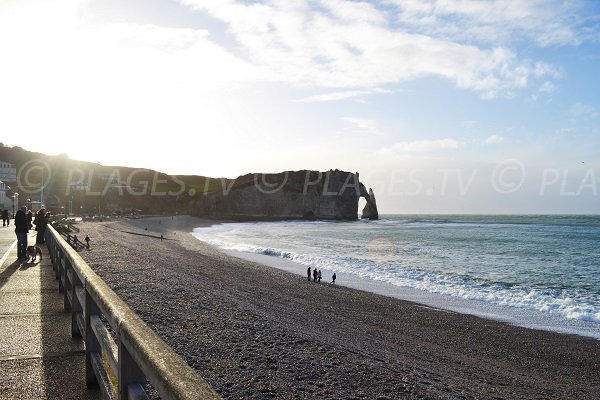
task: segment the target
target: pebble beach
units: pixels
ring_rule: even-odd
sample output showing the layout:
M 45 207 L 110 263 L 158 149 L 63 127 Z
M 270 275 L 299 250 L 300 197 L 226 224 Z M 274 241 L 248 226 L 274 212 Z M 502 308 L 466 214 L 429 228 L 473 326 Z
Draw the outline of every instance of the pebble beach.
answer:
M 228 255 L 196 239 L 191 233 L 194 228 L 217 222 L 183 216 L 80 223 L 81 236 L 90 235 L 92 247 L 79 253 L 129 306 L 226 399 L 411 399 L 415 398 L 434 399 L 596 399 L 600 390 L 600 340 L 524 328 L 345 287 L 341 284 L 313 283 L 300 276 Z M 165 240 L 144 235 L 164 236 Z

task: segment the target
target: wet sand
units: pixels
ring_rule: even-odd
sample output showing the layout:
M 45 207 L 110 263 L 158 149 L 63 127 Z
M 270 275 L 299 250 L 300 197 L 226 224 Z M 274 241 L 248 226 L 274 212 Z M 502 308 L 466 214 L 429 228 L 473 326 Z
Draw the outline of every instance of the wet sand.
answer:
M 81 224 L 81 234 L 91 236 L 91 249 L 80 252 L 98 274 L 169 344 L 225 398 L 288 399 L 304 398 L 325 399 L 400 399 L 404 398 L 493 399 L 597 399 L 600 392 L 600 340 L 522 328 L 473 316 L 435 309 L 414 303 L 335 285 L 311 283 L 304 277 L 227 255 L 197 240 L 189 233 L 192 229 L 212 222 L 182 216 Z M 165 236 L 165 240 L 130 234 L 123 231 Z

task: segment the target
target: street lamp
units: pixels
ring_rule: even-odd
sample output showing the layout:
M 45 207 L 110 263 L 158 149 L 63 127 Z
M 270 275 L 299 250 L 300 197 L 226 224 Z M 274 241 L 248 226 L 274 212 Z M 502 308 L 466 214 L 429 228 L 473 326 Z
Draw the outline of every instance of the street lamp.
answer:
M 18 202 L 18 192 L 16 192 L 8 185 L 2 181 L 0 181 L 0 183 L 4 184 L 6 189 L 7 189 L 11 191 L 12 195 L 12 214 L 14 218 L 15 202 L 15 198 L 16 198 Z
M 12 198 L 13 198 L 12 204 L 13 212 L 13 217 L 14 219 L 15 211 L 15 200 L 17 204 L 17 210 L 19 209 L 18 206 L 18 199 L 19 193 L 17 192 L 12 191 L 12 189 L 11 188 L 11 192 L 13 192 Z

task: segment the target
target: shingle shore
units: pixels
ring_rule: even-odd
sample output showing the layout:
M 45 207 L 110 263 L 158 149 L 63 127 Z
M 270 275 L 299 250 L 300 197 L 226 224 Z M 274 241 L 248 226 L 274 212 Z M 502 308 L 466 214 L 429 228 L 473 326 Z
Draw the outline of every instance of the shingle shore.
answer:
M 306 398 L 322 399 L 477 398 L 495 398 L 596 399 L 600 389 L 600 340 L 527 329 L 466 315 L 425 308 L 417 304 L 342 287 L 311 283 L 302 277 L 226 255 L 194 238 L 189 232 L 194 228 L 211 222 L 184 216 L 81 224 L 81 234 L 91 236 L 91 250 L 80 252 L 98 274 L 169 344 L 225 398 L 287 399 Z M 176 240 L 163 240 L 126 233 L 135 230 Z

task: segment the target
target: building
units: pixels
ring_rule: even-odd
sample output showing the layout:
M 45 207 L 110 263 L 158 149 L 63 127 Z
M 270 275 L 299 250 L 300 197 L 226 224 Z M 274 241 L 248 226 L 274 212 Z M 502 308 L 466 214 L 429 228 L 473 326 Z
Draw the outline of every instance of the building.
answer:
M 12 209 L 13 205 L 13 195 L 14 193 L 11 188 L 16 188 L 16 166 L 7 162 L 0 161 L 0 208 L 5 209 Z M 15 203 L 15 207 L 17 206 Z

